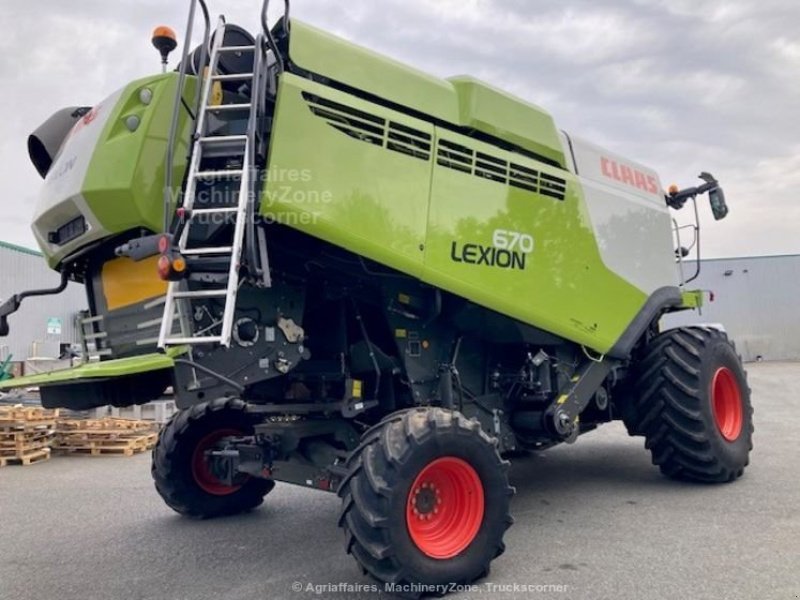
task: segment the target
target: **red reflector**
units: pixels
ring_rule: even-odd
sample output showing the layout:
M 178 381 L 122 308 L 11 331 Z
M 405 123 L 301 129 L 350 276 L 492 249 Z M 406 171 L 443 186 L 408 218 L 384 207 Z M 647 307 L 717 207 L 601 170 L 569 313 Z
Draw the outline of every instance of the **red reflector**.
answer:
M 158 242 L 158 249 L 161 254 L 165 254 L 169 250 L 171 243 L 170 237 L 165 235 L 160 238 Z
M 186 212 L 185 208 L 178 208 L 176 211 L 176 213 L 179 219 L 183 220 L 185 216 Z

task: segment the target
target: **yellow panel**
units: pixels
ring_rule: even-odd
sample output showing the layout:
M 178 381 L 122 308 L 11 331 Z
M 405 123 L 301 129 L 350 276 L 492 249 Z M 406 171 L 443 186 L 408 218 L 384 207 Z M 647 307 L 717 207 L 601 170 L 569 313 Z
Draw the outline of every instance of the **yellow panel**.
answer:
M 158 257 L 152 257 L 139 262 L 136 262 L 128 258 L 120 258 L 109 261 L 103 265 L 101 278 L 103 291 L 108 309 L 113 310 L 136 304 L 148 299 L 165 295 L 167 290 L 167 283 L 159 278 L 157 268 Z

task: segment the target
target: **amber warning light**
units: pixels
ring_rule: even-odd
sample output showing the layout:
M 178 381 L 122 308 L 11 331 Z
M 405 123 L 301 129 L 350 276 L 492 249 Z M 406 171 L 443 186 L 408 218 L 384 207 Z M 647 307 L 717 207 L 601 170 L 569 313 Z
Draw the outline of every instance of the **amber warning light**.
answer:
M 154 29 L 152 36 L 152 44 L 160 52 L 162 63 L 162 72 L 166 72 L 168 61 L 168 56 L 177 46 L 177 37 L 175 31 L 166 26 L 159 26 Z

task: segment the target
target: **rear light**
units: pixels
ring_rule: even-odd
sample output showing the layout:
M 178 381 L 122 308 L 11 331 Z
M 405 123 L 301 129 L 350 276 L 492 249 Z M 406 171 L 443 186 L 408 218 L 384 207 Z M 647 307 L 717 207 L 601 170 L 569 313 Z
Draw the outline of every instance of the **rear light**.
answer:
M 157 267 L 159 276 L 162 280 L 167 281 L 169 280 L 171 275 L 172 269 L 172 265 L 170 260 L 168 256 L 162 255 L 158 260 Z
M 177 273 L 181 273 L 185 272 L 186 268 L 186 263 L 185 258 L 179 257 L 172 260 L 172 270 Z
M 186 259 L 179 254 L 169 251 L 160 256 L 157 263 L 157 269 L 160 278 L 165 281 L 177 281 L 183 278 L 187 273 L 188 265 Z

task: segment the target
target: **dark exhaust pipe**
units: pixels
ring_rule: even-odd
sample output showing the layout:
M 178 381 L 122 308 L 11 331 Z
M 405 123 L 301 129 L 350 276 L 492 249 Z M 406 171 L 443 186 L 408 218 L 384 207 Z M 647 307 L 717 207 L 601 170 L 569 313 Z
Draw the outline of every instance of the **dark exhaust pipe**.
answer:
M 28 138 L 28 150 L 31 161 L 41 177 L 45 178 L 51 167 L 54 159 L 58 153 L 72 128 L 79 119 L 91 111 L 91 107 L 69 107 L 60 110 L 54 114 L 35 130 Z

